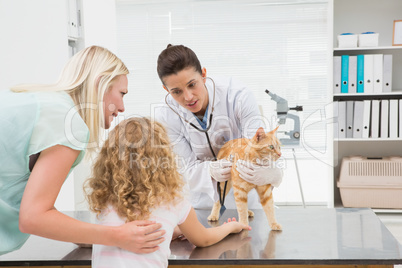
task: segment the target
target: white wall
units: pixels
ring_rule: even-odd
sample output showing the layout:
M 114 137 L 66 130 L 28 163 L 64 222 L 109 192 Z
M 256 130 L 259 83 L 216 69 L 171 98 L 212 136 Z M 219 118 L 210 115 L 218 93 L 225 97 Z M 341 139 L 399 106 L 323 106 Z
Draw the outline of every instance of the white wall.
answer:
M 380 34 L 379 42 L 379 46 L 389 46 L 392 44 L 393 28 L 393 20 L 402 19 L 401 15 L 402 11 L 402 1 L 398 0 L 389 0 L 381 2 L 380 5 L 378 1 L 372 0 L 354 0 L 352 5 L 349 0 L 336 0 L 336 4 L 334 7 L 334 14 L 342 14 L 342 16 L 335 17 L 334 32 L 335 36 L 342 33 L 353 33 L 358 34 L 369 31 L 376 32 Z M 334 47 L 337 47 L 337 40 L 336 37 L 333 41 Z M 359 19 L 360 17 L 369 18 L 371 19 Z M 356 8 L 357 6 L 360 11 L 356 12 Z M 353 20 L 352 24 L 349 22 Z
M 112 52 L 116 52 L 116 23 L 115 0 L 104 0 L 100 1 L 96 0 L 82 0 L 83 15 L 82 19 L 84 27 L 85 46 L 97 45 L 102 46 L 112 51 Z
M 66 21 L 67 23 L 66 5 L 65 1 L 43 0 L 0 0 L 0 32 L 2 36 L 0 44 L 0 89 L 5 89 L 15 84 L 24 83 L 48 83 L 55 82 L 68 58 L 67 28 Z
M 0 0 L 0 31 L 2 35 L 0 46 L 0 90 L 4 90 L 15 84 L 28 83 L 51 83 L 56 82 L 69 56 L 68 50 L 67 31 L 67 7 L 65 1 L 43 0 L 18 0 L 14 1 L 10 0 Z M 72 193 L 74 188 L 73 174 L 67 179 L 55 206 L 61 210 L 74 210 L 74 201 Z
M 0 90 L 6 89 L 13 85 L 23 83 L 52 83 L 56 81 L 69 58 L 69 53 L 67 31 L 67 0 L 0 0 L 0 31 L 2 35 L 0 46 Z M 82 15 L 83 33 L 83 46 L 98 45 L 105 47 L 114 52 L 116 48 L 115 19 L 115 0 L 98 1 L 94 0 L 82 0 L 83 11 Z M 56 202 L 56 207 L 60 210 L 73 210 L 86 209 L 82 188 L 83 182 L 90 173 L 90 163 L 82 162 L 75 170 L 66 181 L 63 186 Z

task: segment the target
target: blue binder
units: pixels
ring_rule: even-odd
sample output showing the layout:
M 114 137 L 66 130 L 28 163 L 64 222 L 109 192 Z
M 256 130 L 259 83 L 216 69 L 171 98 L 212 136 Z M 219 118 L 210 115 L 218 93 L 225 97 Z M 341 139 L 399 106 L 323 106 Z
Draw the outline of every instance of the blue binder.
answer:
M 349 64 L 349 56 L 347 55 L 342 55 L 342 61 L 341 78 L 341 93 L 348 93 L 348 82 Z
M 357 91 L 355 92 L 360 93 L 364 93 L 364 55 L 357 55 Z

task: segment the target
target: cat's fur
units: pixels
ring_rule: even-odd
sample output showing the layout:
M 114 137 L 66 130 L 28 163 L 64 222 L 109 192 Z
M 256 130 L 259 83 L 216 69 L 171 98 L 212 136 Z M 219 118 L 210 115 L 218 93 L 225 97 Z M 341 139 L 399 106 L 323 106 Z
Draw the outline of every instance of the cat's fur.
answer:
M 224 145 L 219 152 L 217 158 L 220 159 L 227 159 L 233 162 L 231 173 L 231 179 L 229 179 L 226 190 L 226 194 L 228 193 L 231 187 L 233 187 L 235 200 L 238 212 L 239 222 L 244 224 L 248 224 L 248 217 L 252 217 L 254 214 L 252 211 L 248 210 L 247 197 L 249 191 L 255 188 L 258 194 L 269 224 L 272 230 L 280 230 L 282 229 L 281 225 L 276 222 L 272 192 L 272 188 L 270 184 L 261 186 L 257 186 L 242 179 L 236 169 L 236 163 L 238 159 L 250 161 L 256 164 L 257 159 L 263 160 L 266 164 L 267 161 L 275 161 L 281 156 L 280 147 L 280 143 L 275 134 L 278 127 L 271 132 L 265 133 L 264 128 L 259 128 L 252 139 L 248 139 L 244 138 L 231 140 Z M 220 202 L 216 201 L 213 207 L 210 215 L 208 218 L 209 221 L 217 221 L 219 218 L 219 213 L 221 206 Z M 221 187 L 221 195 L 222 193 L 224 187 Z

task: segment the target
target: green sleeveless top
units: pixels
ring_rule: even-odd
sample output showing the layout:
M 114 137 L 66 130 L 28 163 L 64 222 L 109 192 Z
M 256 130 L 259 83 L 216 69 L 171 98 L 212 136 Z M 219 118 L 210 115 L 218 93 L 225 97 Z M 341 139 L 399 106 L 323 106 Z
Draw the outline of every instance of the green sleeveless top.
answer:
M 21 233 L 18 226 L 19 222 L 19 209 L 23 193 L 30 174 L 29 165 L 29 157 L 55 145 L 61 145 L 81 151 L 72 168 L 79 164 L 85 153 L 85 149 L 89 140 L 89 131 L 87 126 L 79 115 L 72 99 L 66 92 L 38 92 L 16 93 L 6 90 L 0 90 L 0 211 L 0 255 L 20 248 L 28 238 L 29 234 Z

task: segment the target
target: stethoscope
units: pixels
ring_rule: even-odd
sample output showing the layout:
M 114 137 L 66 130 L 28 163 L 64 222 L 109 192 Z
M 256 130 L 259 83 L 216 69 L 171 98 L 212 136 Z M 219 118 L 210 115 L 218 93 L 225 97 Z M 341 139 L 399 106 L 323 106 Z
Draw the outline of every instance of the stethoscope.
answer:
M 195 125 L 187 120 L 183 117 L 167 103 L 167 98 L 170 94 L 170 91 L 165 97 L 165 102 L 170 109 L 175 113 L 182 119 L 187 123 L 189 124 L 198 131 L 200 132 L 207 133 L 211 126 L 212 122 L 214 108 L 215 98 L 215 92 L 216 94 L 215 87 L 215 83 L 213 79 L 209 77 L 203 77 L 203 79 L 209 79 L 212 81 L 213 85 L 214 92 L 213 96 L 213 100 L 212 105 L 211 112 L 209 120 L 209 127 L 208 125 L 206 129 L 201 129 L 199 128 Z M 211 151 L 215 158 L 216 158 L 211 146 L 209 142 L 209 144 L 211 149 Z M 205 83 L 204 85 L 207 91 L 207 89 Z
M 201 129 L 192 123 L 187 120 L 168 104 L 167 98 L 170 94 L 170 91 L 165 97 L 165 102 L 168 107 L 176 114 L 187 123 L 195 129 L 200 132 L 205 133 L 208 143 L 211 152 L 214 158 L 214 161 L 218 160 L 217 159 L 215 152 L 213 150 L 208 133 L 209 129 L 211 128 L 214 109 L 215 98 L 216 92 L 215 87 L 215 83 L 213 79 L 209 77 L 203 77 L 203 79 L 208 79 L 212 81 L 213 87 L 213 100 L 211 109 L 211 113 L 209 119 L 209 125 L 207 125 L 206 129 Z M 223 195 L 221 196 L 220 182 L 217 182 L 217 186 L 218 190 L 220 203 L 222 207 L 224 206 L 225 194 L 227 186 L 227 181 L 225 181 Z M 208 92 L 206 85 L 204 84 L 205 88 Z

